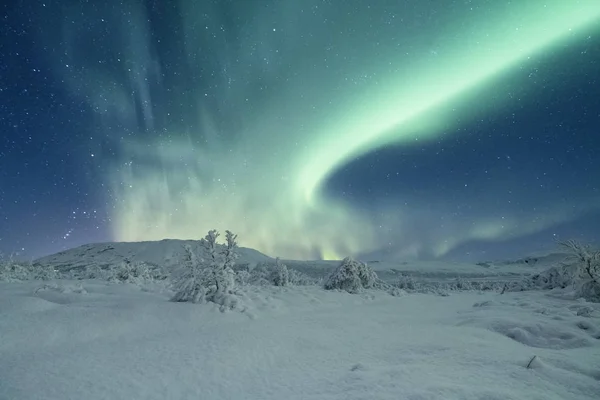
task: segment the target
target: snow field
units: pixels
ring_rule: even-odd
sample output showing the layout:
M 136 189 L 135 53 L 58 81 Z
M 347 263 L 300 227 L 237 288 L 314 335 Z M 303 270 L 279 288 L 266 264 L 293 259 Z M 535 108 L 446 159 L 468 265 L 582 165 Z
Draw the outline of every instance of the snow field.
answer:
M 464 292 L 445 297 L 422 294 L 393 297 L 383 292 L 369 291 L 356 295 L 313 287 L 245 287 L 237 310 L 222 312 L 216 304 L 169 303 L 171 292 L 157 285 L 145 288 L 124 284 L 108 284 L 98 281 L 57 281 L 53 283 L 0 283 L 0 400 L 83 399 L 322 399 L 326 400 L 381 399 L 529 399 L 600 399 L 600 305 L 570 300 L 560 292 L 484 293 Z M 534 354 L 537 358 L 526 368 Z

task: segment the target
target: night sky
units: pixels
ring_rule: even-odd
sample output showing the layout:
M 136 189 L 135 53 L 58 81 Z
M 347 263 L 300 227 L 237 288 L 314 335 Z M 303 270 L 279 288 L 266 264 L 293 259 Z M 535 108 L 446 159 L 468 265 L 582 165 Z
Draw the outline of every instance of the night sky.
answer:
M 481 260 L 518 256 L 554 248 L 556 240 L 572 238 L 596 243 L 600 238 L 600 3 L 596 0 L 475 0 L 451 1 L 343 0 L 67 1 L 8 0 L 0 8 L 0 251 L 32 258 L 90 242 L 157 240 L 165 238 L 199 239 L 211 228 L 238 232 L 241 245 L 286 258 L 338 258 L 348 255 L 367 257 Z

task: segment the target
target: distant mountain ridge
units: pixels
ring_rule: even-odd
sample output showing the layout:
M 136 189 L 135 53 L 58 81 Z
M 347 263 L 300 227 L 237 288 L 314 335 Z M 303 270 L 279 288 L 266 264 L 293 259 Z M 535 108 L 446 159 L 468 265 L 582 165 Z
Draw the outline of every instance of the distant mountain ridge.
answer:
M 164 239 L 160 241 L 130 242 L 116 242 L 88 244 L 37 259 L 33 263 L 51 266 L 60 271 L 65 271 L 75 268 L 81 268 L 93 265 L 105 266 L 118 264 L 127 260 L 133 262 L 144 262 L 168 268 L 177 266 L 182 264 L 185 256 L 185 246 L 189 246 L 198 257 L 206 257 L 203 246 L 199 240 Z M 238 251 L 239 255 L 238 264 L 248 264 L 272 261 L 272 258 L 256 250 L 250 248 L 240 247 Z

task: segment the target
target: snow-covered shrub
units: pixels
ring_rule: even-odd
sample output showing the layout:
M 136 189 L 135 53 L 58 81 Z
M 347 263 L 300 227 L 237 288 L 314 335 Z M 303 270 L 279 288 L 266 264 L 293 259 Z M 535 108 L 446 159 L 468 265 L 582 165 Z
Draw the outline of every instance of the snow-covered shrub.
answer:
M 447 296 L 451 288 L 447 283 L 439 282 L 420 282 L 416 280 L 410 276 L 402 276 L 399 280 L 394 283 L 394 286 L 400 289 L 409 293 L 417 293 L 439 295 L 443 296 Z
M 364 289 L 373 288 L 378 280 L 376 273 L 369 267 L 365 264 L 348 257 L 346 257 L 327 279 L 324 286 L 328 290 L 338 289 L 346 291 L 350 293 L 357 293 Z
M 106 266 L 102 267 L 96 264 L 92 264 L 80 269 L 74 269 L 70 271 L 70 278 L 75 279 L 95 279 L 109 281 L 117 281 L 117 268 L 114 266 Z
M 237 235 L 226 229 L 226 243 L 221 253 L 222 261 L 222 265 L 219 264 L 217 269 L 220 273 L 219 292 L 222 294 L 234 293 L 236 281 L 235 279 L 236 275 L 233 269 L 235 265 L 235 261 L 239 258 L 239 254 L 237 252 L 238 247 L 237 240 Z
M 20 263 L 9 261 L 0 262 L 0 281 L 6 281 L 10 282 L 27 280 L 31 279 L 30 270 L 24 265 Z
M 359 267 L 360 263 L 348 257 L 342 261 L 342 262 L 338 268 L 330 275 L 326 281 L 324 286 L 326 290 L 339 289 L 353 293 L 357 293 L 362 289 L 362 285 L 359 274 Z
M 154 281 L 154 277 L 149 265 L 143 262 L 131 262 L 127 260 L 117 265 L 114 269 L 113 278 L 120 282 L 134 283 L 136 284 Z
M 45 265 L 26 262 L 16 260 L 12 257 L 4 258 L 0 257 L 0 281 L 14 281 L 37 280 L 49 280 L 58 278 L 58 273 L 53 267 Z
M 127 259 L 120 263 L 111 265 L 106 265 L 90 264 L 84 267 L 75 268 L 63 273 L 63 277 L 67 279 L 94 279 L 117 283 L 123 282 L 136 284 L 149 283 L 156 281 L 164 281 L 169 277 L 162 268 L 154 264 L 141 261 L 129 261 Z
M 294 286 L 305 286 L 322 285 L 322 280 L 316 279 L 309 276 L 299 271 L 294 269 L 288 268 L 289 285 Z
M 251 277 L 251 273 L 246 269 L 244 269 L 236 271 L 235 278 L 236 286 L 244 286 L 248 285 Z
M 561 247 L 568 251 L 567 259 L 562 263 L 523 280 L 519 282 L 511 282 L 506 284 L 505 290 L 513 292 L 518 291 L 542 289 L 547 290 L 559 288 L 564 289 L 570 287 L 574 289 L 576 295 L 590 301 L 600 302 L 600 252 L 592 249 L 573 240 L 559 243 Z
M 402 275 L 397 281 L 393 283 L 394 287 L 401 289 L 410 293 L 417 293 L 432 294 L 444 296 L 448 296 L 451 291 L 493 291 L 500 292 L 503 290 L 521 291 L 530 289 L 524 289 L 524 285 L 517 281 L 512 282 L 502 281 L 469 281 L 459 277 L 452 281 L 445 282 L 422 280 L 417 280 L 413 277 L 408 275 Z
M 44 281 L 50 280 L 59 279 L 60 275 L 57 270 L 54 269 L 54 267 L 45 265 L 37 264 L 30 264 L 31 277 L 35 280 L 46 280 Z
M 249 274 L 247 283 L 251 285 L 261 286 L 265 286 L 274 285 L 273 278 L 273 266 L 266 262 L 258 262 L 255 267 L 249 270 Z
M 457 277 L 453 284 L 454 289 L 460 291 L 466 291 L 473 290 L 473 288 L 472 284 L 468 281 L 467 281 L 460 277 Z
M 375 287 L 378 281 L 378 277 L 374 270 L 365 263 L 359 262 L 358 268 L 359 276 L 362 285 L 364 289 L 369 289 Z
M 417 284 L 412 276 L 402 275 L 396 282 L 395 286 L 399 288 L 400 289 L 411 291 L 415 291 L 417 288 Z
M 276 258 L 276 263 L 275 267 L 273 271 L 273 283 L 277 286 L 289 286 L 289 272 L 287 266 L 280 261 L 279 257 Z
M 236 282 L 236 275 L 232 268 L 237 257 L 237 236 L 226 230 L 226 243 L 223 250 L 219 251 L 217 243 L 218 234 L 217 230 L 211 230 L 205 237 L 202 244 L 208 256 L 206 260 L 196 257 L 189 247 L 185 247 L 186 253 L 185 264 L 174 281 L 175 294 L 171 301 L 200 303 L 210 301 L 229 308 L 234 308 L 236 300 L 233 296 Z
M 268 262 L 262 262 L 258 263 L 244 275 L 246 284 L 260 286 L 268 286 L 272 285 L 279 286 L 303 286 L 322 285 L 321 281 L 292 268 L 287 267 L 283 268 L 284 264 L 280 263 L 279 267 L 276 260 L 275 264 Z M 238 271 L 238 275 L 241 274 L 242 271 Z M 287 272 L 287 281 L 286 278 L 286 270 Z
M 572 272 L 573 280 L 573 285 L 578 296 L 585 298 L 586 300 L 600 302 L 600 251 L 593 250 L 588 246 L 583 245 L 572 240 L 560 243 L 564 248 L 569 251 L 569 257 L 565 266 Z
M 525 287 L 542 289 L 567 288 L 575 283 L 575 269 L 568 265 L 558 265 L 541 272 L 527 279 L 522 285 Z

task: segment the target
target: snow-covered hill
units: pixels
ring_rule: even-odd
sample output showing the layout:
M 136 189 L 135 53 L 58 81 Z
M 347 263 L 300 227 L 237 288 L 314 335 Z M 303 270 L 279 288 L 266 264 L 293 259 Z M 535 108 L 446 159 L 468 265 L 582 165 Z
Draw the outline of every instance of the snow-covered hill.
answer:
M 58 270 L 62 271 L 94 265 L 101 266 L 106 266 L 118 264 L 126 260 L 133 262 L 144 262 L 164 267 L 168 269 L 177 265 L 181 265 L 185 255 L 185 246 L 189 246 L 195 254 L 202 257 L 205 253 L 200 241 L 167 239 L 159 241 L 99 243 L 85 245 L 40 258 L 34 261 L 35 263 L 53 267 Z M 239 251 L 240 257 L 237 262 L 241 264 L 273 261 L 271 258 L 253 249 L 241 247 Z
M 514 280 L 535 275 L 558 265 L 565 259 L 566 255 L 560 253 L 517 259 L 475 263 L 465 263 L 445 261 L 422 261 L 414 260 L 400 261 L 361 259 L 375 270 L 381 279 L 394 282 L 399 276 L 407 275 L 419 280 L 432 281 L 443 281 L 459 277 L 467 279 L 504 280 Z M 166 239 L 160 241 L 103 243 L 89 244 L 38 259 L 34 262 L 63 272 L 76 268 L 91 266 L 107 266 L 116 265 L 126 260 L 133 262 L 144 262 L 162 267 L 168 270 L 183 263 L 185 256 L 184 246 L 190 246 L 196 255 L 203 256 L 204 250 L 199 241 Z M 322 260 L 307 261 L 291 260 L 284 260 L 288 266 L 314 278 L 324 278 L 338 265 L 340 261 Z M 272 263 L 274 259 L 250 248 L 240 248 L 238 264 L 255 264 L 263 262 Z

